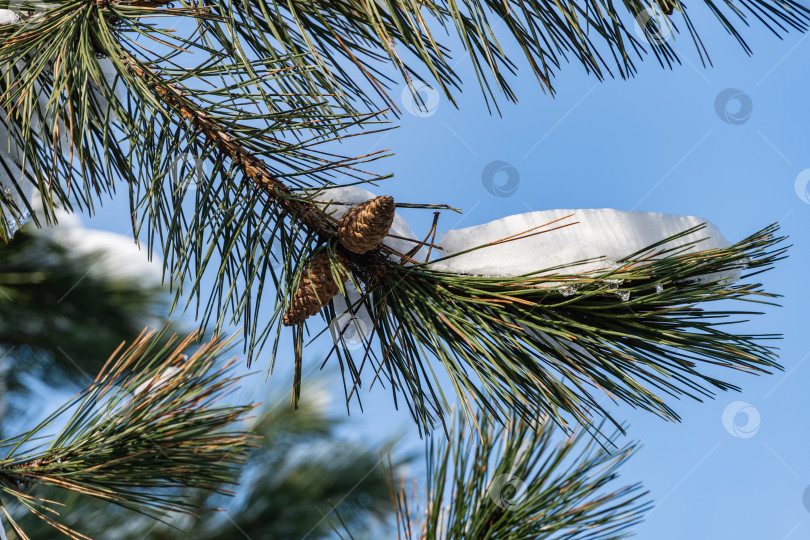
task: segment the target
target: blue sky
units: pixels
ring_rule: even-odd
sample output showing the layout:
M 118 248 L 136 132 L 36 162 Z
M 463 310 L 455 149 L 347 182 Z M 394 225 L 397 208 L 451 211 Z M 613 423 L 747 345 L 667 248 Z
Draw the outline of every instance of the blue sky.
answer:
M 658 505 L 638 531 L 638 538 L 653 540 L 700 539 L 793 540 L 810 538 L 810 494 L 806 508 L 802 495 L 810 484 L 810 461 L 807 457 L 810 428 L 810 394 L 805 390 L 810 376 L 808 318 L 810 251 L 810 204 L 796 192 L 796 177 L 810 166 L 810 101 L 807 97 L 810 40 L 795 32 L 781 42 L 756 25 L 745 34 L 755 52 L 749 59 L 715 21 L 695 17 L 715 66 L 704 70 L 688 37 L 675 40 L 684 66 L 663 71 L 652 58 L 641 64 L 636 79 L 599 82 L 576 65 L 565 65 L 555 80 L 557 96 L 544 95 L 528 71 L 513 81 L 520 101 L 517 105 L 502 103 L 502 117 L 489 115 L 468 59 L 456 67 L 466 84 L 457 110 L 442 96 L 434 115 L 420 117 L 404 112 L 397 130 L 353 139 L 338 150 L 349 155 L 390 148 L 395 155 L 375 166 L 378 172 L 396 172 L 378 191 L 408 202 L 447 203 L 465 210 L 464 217 L 443 214 L 439 230 L 475 225 L 512 214 L 551 208 L 618 208 L 695 215 L 712 220 L 732 242 L 778 220 L 793 244 L 790 258 L 762 277 L 768 290 L 784 294 L 781 309 L 772 309 L 745 328 L 757 333 L 782 332 L 786 337 L 780 344 L 785 372 L 761 377 L 725 372 L 719 375 L 743 387 L 743 392 L 722 394 L 714 401 L 677 403 L 684 422 L 675 424 L 620 406 L 613 412 L 631 424 L 628 437 L 643 442 L 643 449 L 622 471 L 626 482 L 643 481 Z M 402 448 L 422 448 L 406 410 L 395 411 L 388 393 L 375 388 L 368 396 L 364 415 L 354 408 L 352 430 L 356 437 L 380 439 L 393 432 L 406 433 Z M 501 198 L 485 190 L 481 171 L 495 159 L 511 164 L 520 176 L 515 193 Z M 123 198 L 103 206 L 87 226 L 129 234 L 127 203 Z M 716 97 L 729 88 L 742 92 L 724 110 L 734 119 L 741 101 L 750 104 L 750 118 L 730 124 L 716 112 Z M 250 391 L 260 401 L 268 391 L 287 391 L 291 379 L 282 367 L 266 385 L 260 375 Z M 418 234 L 427 230 L 430 212 L 411 211 L 405 214 Z M 308 357 L 312 366 L 324 351 L 315 348 Z M 727 409 L 733 422 L 724 427 L 723 414 Z M 342 392 L 336 380 L 333 394 L 339 399 Z

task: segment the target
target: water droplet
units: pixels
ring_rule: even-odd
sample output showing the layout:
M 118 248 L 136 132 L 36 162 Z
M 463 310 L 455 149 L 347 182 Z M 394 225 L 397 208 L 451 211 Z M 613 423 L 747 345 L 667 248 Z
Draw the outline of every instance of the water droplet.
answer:
M 17 191 L 12 189 L 8 186 L 0 183 L 0 203 L 2 203 L 2 213 L 5 217 L 6 228 L 10 238 L 27 222 L 32 219 L 32 214 L 27 208 L 24 200 L 17 196 Z M 25 190 L 25 184 L 21 188 Z
M 9 237 L 13 237 L 16 232 L 26 223 L 31 220 L 32 216 L 31 212 L 24 210 L 21 214 L 16 216 L 10 216 L 6 218 L 6 227 L 9 233 Z
M 568 285 L 559 290 L 564 297 L 569 297 L 574 295 L 577 291 L 577 286 L 575 285 Z
M 658 283 L 655 285 L 655 289 L 657 293 L 659 293 L 663 292 L 664 288 L 662 284 Z
M 622 284 L 623 280 L 617 279 L 606 279 L 605 282 L 607 285 L 609 289 L 616 289 Z
M 620 291 L 618 294 L 622 301 L 627 301 L 629 300 L 631 295 L 630 291 L 624 290 L 625 291 Z
M 6 228 L 8 232 L 9 238 L 13 237 L 15 234 L 19 229 L 20 228 L 17 222 L 13 220 L 7 220 L 7 224 Z

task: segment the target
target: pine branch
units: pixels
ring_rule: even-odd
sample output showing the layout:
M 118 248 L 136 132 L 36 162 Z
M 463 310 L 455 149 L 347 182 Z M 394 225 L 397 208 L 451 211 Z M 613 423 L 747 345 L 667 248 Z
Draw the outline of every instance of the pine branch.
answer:
M 631 445 L 609 452 L 582 432 L 561 441 L 552 423 L 541 420 L 529 423 L 513 419 L 507 426 L 493 424 L 486 414 L 476 414 L 476 425 L 479 431 L 469 430 L 463 415 L 459 414 L 450 439 L 431 437 L 427 451 L 427 476 L 424 499 L 420 505 L 414 492 L 410 499 L 404 480 L 396 487 L 392 478 L 392 494 L 397 510 L 398 536 L 401 540 L 487 540 L 617 540 L 629 536 L 651 506 L 638 484 L 605 491 L 617 481 L 619 468 L 635 453 L 636 447 Z
M 352 168 L 378 155 L 349 159 L 312 150 L 316 145 L 342 137 L 354 126 L 370 123 L 374 116 L 332 112 L 331 96 L 299 91 L 311 67 L 299 66 L 293 57 L 274 55 L 252 59 L 248 68 L 232 49 L 222 52 L 143 22 L 139 19 L 183 15 L 190 19 L 212 17 L 206 9 L 166 9 L 110 3 L 99 4 L 73 0 L 35 16 L 36 23 L 0 26 L 0 104 L 10 115 L 2 121 L 9 129 L 13 163 L 3 164 L 23 171 L 19 175 L 9 168 L 14 190 L 21 193 L 23 180 L 39 190 L 50 221 L 54 205 L 71 209 L 92 208 L 94 198 L 111 191 L 119 178 L 129 185 L 134 199 L 146 189 L 145 201 L 133 200 L 133 207 L 156 206 L 168 187 L 181 200 L 185 194 L 177 193 L 201 168 L 182 164 L 185 155 L 193 161 L 210 163 L 214 173 L 208 181 L 242 185 L 223 161 L 236 157 L 236 171 L 256 172 L 259 156 L 271 196 L 278 187 L 269 178 L 287 179 L 288 186 L 307 186 L 331 172 L 375 178 Z M 174 69 L 174 57 L 180 53 L 200 52 L 204 63 L 192 68 Z M 169 47 L 168 55 L 148 50 L 137 40 L 147 34 L 161 47 Z M 9 239 L 7 205 L 0 203 L 0 238 Z M 156 187 L 176 169 L 183 169 L 175 185 Z M 100 61 L 109 61 L 117 76 L 108 82 Z M 75 187 L 73 177 L 82 178 L 80 188 Z
M 219 111 L 221 106 L 201 107 L 186 96 L 189 92 L 164 80 L 155 70 L 122 53 L 120 60 L 168 109 L 166 119 L 178 116 L 189 122 L 188 134 L 199 138 L 201 153 L 222 174 L 220 186 L 208 180 L 198 187 L 192 223 L 186 224 L 176 210 L 186 195 L 185 190 L 172 191 L 166 201 L 155 194 L 165 192 L 166 175 L 156 178 L 151 189 L 143 195 L 149 206 L 150 229 L 168 228 L 170 232 L 162 250 L 177 256 L 176 260 L 166 258 L 166 269 L 175 272 L 179 298 L 182 289 L 182 279 L 187 272 L 196 276 L 189 300 L 199 300 L 201 277 L 206 270 L 215 247 L 227 256 L 217 269 L 216 284 L 205 309 L 204 320 L 215 314 L 217 331 L 228 323 L 244 322 L 250 362 L 262 337 L 251 324 L 250 312 L 233 309 L 234 319 L 227 320 L 221 303 L 230 302 L 232 306 L 253 304 L 254 321 L 258 319 L 261 297 L 253 298 L 254 282 L 261 291 L 264 278 L 270 273 L 278 294 L 286 296 L 290 288 L 279 284 L 299 280 L 305 263 L 323 243 L 335 243 L 337 236 L 336 222 L 314 201 L 323 192 L 319 189 L 309 190 L 309 183 L 299 181 L 301 173 L 287 176 L 291 185 L 287 184 L 250 145 L 243 134 L 256 131 L 249 124 L 233 121 L 209 111 Z M 374 154 L 353 159 L 323 160 L 304 174 L 312 175 L 334 171 L 346 175 L 369 176 L 354 169 L 361 161 L 378 158 Z M 271 252 L 277 240 L 281 245 L 280 258 L 285 262 L 281 273 L 276 270 L 279 256 Z M 242 292 L 234 288 L 233 277 L 241 274 L 246 284 Z M 179 184 L 186 187 L 196 171 L 188 168 Z M 193 246 L 212 245 L 204 256 Z M 355 120 L 361 124 L 371 120 L 372 116 Z M 171 148 L 168 156 L 179 149 Z M 287 144 L 273 140 L 281 147 Z
M 25 231 L 16 235 L 12 243 L 0 247 L 0 320 L 4 321 L 0 329 L 0 343 L 10 347 L 29 347 L 54 354 L 61 350 L 70 356 L 88 356 L 88 350 L 109 347 L 97 358 L 91 353 L 99 369 L 109 353 L 121 340 L 135 338 L 149 318 L 158 316 L 168 305 L 162 295 L 166 293 L 154 284 L 146 285 L 135 279 L 100 273 L 99 263 L 106 254 L 101 250 L 88 255 L 78 255 L 70 252 L 70 247 L 56 240 L 47 233 Z
M 277 176 L 270 172 L 262 160 L 247 150 L 232 136 L 228 133 L 228 128 L 220 124 L 207 113 L 194 104 L 174 85 L 168 84 L 153 70 L 141 64 L 132 56 L 126 56 L 120 59 L 128 67 L 150 87 L 157 97 L 174 109 L 175 113 L 190 122 L 193 129 L 201 133 L 208 143 L 216 147 L 222 155 L 240 169 L 247 179 L 254 181 L 258 189 L 267 194 L 266 204 L 277 204 L 281 212 L 291 214 L 321 240 L 326 240 L 335 235 L 335 228 L 324 213 L 310 203 L 300 200 Z
M 36 93 L 55 105 L 49 117 L 39 104 L 33 107 L 44 115 L 42 132 L 55 134 L 52 139 L 43 139 L 30 115 L 19 115 L 18 147 L 26 150 L 19 161 L 36 186 L 56 186 L 40 191 L 50 219 L 55 205 L 73 208 L 92 204 L 89 196 L 73 202 L 69 180 L 80 171 L 86 193 L 111 189 L 116 176 L 129 183 L 135 234 L 146 225 L 148 249 L 159 244 L 164 254 L 164 268 L 177 286 L 177 299 L 185 292 L 183 282 L 192 277 L 188 299 L 201 303 L 200 283 L 207 270 L 215 271 L 215 283 L 202 317 L 206 325 L 215 316 L 218 330 L 230 323 L 243 323 L 251 355 L 262 337 L 256 323 L 261 302 L 251 300 L 265 275 L 274 272 L 271 249 L 280 235 L 284 237 L 283 258 L 304 261 L 317 240 L 334 233 L 334 225 L 306 200 L 312 196 L 303 190 L 331 183 L 330 175 L 376 180 L 357 166 L 382 154 L 349 159 L 314 150 L 315 145 L 341 139 L 350 128 L 372 122 L 374 117 L 327 113 L 326 97 L 283 91 L 289 86 L 295 88 L 308 68 L 298 68 L 289 57 L 254 59 L 249 68 L 225 61 L 227 56 L 177 37 L 178 45 L 193 48 L 214 60 L 192 69 L 168 69 L 140 59 L 129 47 L 154 60 L 171 64 L 167 57 L 142 50 L 134 38 L 156 30 L 141 23 L 139 18 L 154 13 L 148 9 L 74 2 L 47 12 L 36 32 L 22 28 L 0 44 L 0 66 L 7 64 L 9 79 L 1 102 L 11 108 Z M 102 79 L 92 78 L 100 69 L 97 54 L 104 54 L 118 73 L 117 81 L 127 87 L 126 102 Z M 59 149 L 66 138 L 78 152 L 78 169 Z M 72 42 L 80 31 L 93 35 L 76 49 L 57 45 Z M 19 58 L 49 59 L 16 67 Z M 244 290 L 234 288 L 235 275 L 245 278 Z M 183 202 L 193 198 L 194 209 L 186 215 Z M 207 17 L 206 13 L 184 10 L 188 17 Z M 101 108 L 93 99 L 99 92 L 106 105 Z M 95 175 L 103 176 L 104 187 L 96 185 Z M 299 232 L 317 237 L 299 238 Z M 221 264 L 213 255 L 224 255 Z M 299 142 L 284 141 L 290 135 Z
M 327 396 L 326 380 L 316 380 L 315 384 L 307 384 L 306 393 L 311 397 L 296 411 L 278 394 L 267 400 L 273 406 L 257 407 L 249 424 L 249 433 L 261 441 L 260 446 L 251 450 L 248 462 L 240 471 L 238 496 L 230 497 L 205 490 L 185 490 L 183 496 L 198 507 L 222 508 L 228 519 L 220 512 L 206 512 L 195 515 L 168 513 L 157 523 L 149 517 L 74 493 L 60 499 L 69 510 L 59 517 L 63 524 L 94 538 L 109 538 L 114 534 L 116 540 L 225 540 L 232 537 L 236 526 L 245 535 L 254 539 L 299 539 L 305 537 L 320 540 L 332 538 L 325 515 L 331 516 L 338 510 L 353 534 L 385 521 L 393 514 L 386 475 L 380 456 L 394 444 L 392 439 L 373 444 L 348 439 L 339 433 L 347 427 L 346 418 Z M 19 507 L 8 507 L 9 512 L 19 525 L 32 538 L 50 538 L 53 532 L 48 525 Z M 40 498 L 53 498 L 56 489 L 37 491 Z M 16 540 L 16 536 L 9 534 L 10 540 Z
M 762 373 L 777 366 L 772 350 L 757 343 L 760 337 L 729 334 L 713 319 L 748 313 L 700 310 L 694 303 L 728 299 L 752 300 L 770 297 L 754 285 L 728 286 L 719 282 L 688 284 L 688 280 L 716 267 L 727 269 L 759 255 L 764 268 L 779 258 L 765 252 L 777 243 L 770 229 L 727 250 L 713 250 L 696 257 L 670 254 L 659 261 L 634 260 L 618 272 L 583 278 L 570 269 L 537 269 L 549 275 L 502 280 L 447 274 L 431 270 L 384 246 L 364 255 L 348 253 L 334 240 L 335 225 L 314 201 L 327 198 L 333 174 L 345 173 L 362 182 L 380 179 L 355 168 L 376 155 L 347 159 L 321 155 L 313 147 L 373 122 L 373 116 L 360 116 L 348 105 L 325 66 L 335 62 L 309 36 L 299 14 L 311 11 L 311 4 L 266 5 L 262 2 L 170 9 L 72 1 L 46 13 L 38 31 L 15 30 L 0 46 L 0 64 L 10 72 L 22 55 L 36 60 L 3 88 L 2 104 L 18 112 L 20 103 L 31 105 L 35 88 L 62 106 L 48 124 L 52 140 L 38 141 L 30 114 L 11 115 L 22 127 L 22 146 L 32 162 L 45 164 L 58 153 L 62 170 L 35 170 L 38 185 L 60 185 L 74 170 L 59 151 L 59 122 L 68 128 L 86 190 L 97 187 L 92 175 L 103 175 L 104 185 L 111 189 L 114 173 L 130 183 L 136 234 L 146 221 L 149 246 L 161 242 L 165 268 L 182 293 L 183 280 L 192 278 L 189 298 L 201 306 L 203 323 L 243 323 L 250 358 L 281 331 L 281 319 L 313 255 L 328 252 L 334 277 L 349 269 L 374 319 L 381 359 L 366 348 L 361 362 L 338 350 L 351 389 L 361 384 L 364 362 L 391 382 L 395 396 L 402 391 L 417 422 L 424 428 L 447 409 L 428 362 L 435 356 L 447 371 L 470 417 L 469 396 L 487 404 L 489 412 L 503 421 L 509 408 L 526 417 L 539 408 L 563 426 L 571 420 L 589 426 L 592 415 L 605 413 L 592 391 L 675 420 L 677 416 L 661 395 L 712 396 L 712 388 L 736 388 L 697 369 L 698 361 Z M 343 21 L 364 36 L 362 48 L 375 49 L 364 19 L 373 15 L 387 47 L 394 40 L 387 23 L 414 42 L 429 36 L 417 5 L 388 1 L 386 16 L 374 2 L 352 5 L 330 20 Z M 498 54 L 490 39 L 483 7 L 471 2 L 467 7 L 425 4 L 423 10 L 457 24 L 470 50 L 497 66 Z M 202 38 L 175 36 L 140 19 L 181 14 L 204 30 Z M 213 168 L 195 192 L 193 209 L 184 210 L 188 184 L 200 171 L 184 165 L 176 179 L 169 176 L 179 157 L 192 155 Z M 129 91 L 126 107 L 98 77 L 98 53 L 108 57 Z M 577 25 L 579 8 L 553 5 L 543 26 L 551 29 Z M 621 24 L 613 6 L 586 9 L 606 19 L 595 26 L 619 44 Z M 168 68 L 190 51 L 205 53 L 206 61 L 191 68 Z M 556 298 L 547 285 L 556 281 L 580 288 L 573 299 Z M 262 321 L 260 305 L 270 283 L 275 287 L 273 313 Z M 615 280 L 626 280 L 633 300 L 623 303 L 609 287 Z M 514 10 L 533 22 L 544 5 L 520 3 Z M 339 42 L 348 56 L 360 42 L 330 41 L 331 30 L 318 34 L 329 47 Z M 209 269 L 216 283 L 207 301 L 201 300 L 201 286 Z M 105 109 L 87 104 L 95 83 L 108 104 Z M 302 367 L 303 329 L 295 328 L 296 366 Z M 134 39 L 146 34 L 167 51 L 149 51 Z M 115 117 L 128 139 L 121 146 L 109 121 Z M 437 43 L 426 41 L 420 57 L 442 51 Z M 803 9 L 790 20 L 803 30 Z M 476 23 L 459 10 L 476 10 Z M 557 10 L 568 11 L 564 22 L 556 21 Z M 515 21 L 505 14 L 513 32 L 521 33 Z M 779 4 L 784 15 L 795 5 Z M 577 26 L 577 40 L 589 35 Z M 653 292 L 658 284 L 667 288 L 661 295 Z M 279 344 L 274 339 L 271 367 Z
M 0 380 L 0 436 L 15 432 L 15 420 L 31 415 L 31 393 L 42 391 L 27 384 L 32 375 L 46 385 L 74 391 L 92 379 L 88 374 L 98 372 L 117 345 L 137 337 L 145 325 L 164 318 L 169 306 L 167 291 L 153 281 L 143 282 L 143 276 L 110 271 L 110 256 L 121 255 L 101 248 L 88 253 L 65 240 L 65 236 L 75 237 L 65 231 L 50 229 L 40 231 L 26 229 L 17 233 L 11 243 L 0 246 Z M 9 425 L 3 424 L 3 418 L 10 420 Z
M 59 502 L 37 498 L 27 492 L 34 486 L 41 485 L 86 495 L 156 517 L 167 511 L 192 512 L 197 509 L 177 492 L 178 488 L 196 488 L 224 493 L 223 485 L 233 481 L 235 472 L 255 444 L 250 437 L 232 428 L 252 407 L 220 404 L 237 380 L 231 373 L 235 360 L 221 362 L 217 360 L 229 346 L 228 341 L 219 339 L 203 344 L 190 356 L 184 354 L 197 338 L 196 334 L 163 340 L 160 332 L 143 334 L 125 350 L 117 350 L 93 384 L 31 431 L 9 440 L 0 441 L 0 446 L 11 447 L 9 454 L 0 461 L 0 491 L 71 538 L 85 538 L 59 523 Z M 54 424 L 62 424 L 61 431 L 45 445 L 38 442 Z M 12 527 L 23 538 L 27 537 L 12 520 Z
M 237 33 L 239 46 L 260 57 L 281 52 L 301 57 L 301 64 L 318 66 L 309 82 L 315 88 L 369 105 L 379 98 L 390 107 L 397 107 L 386 91 L 395 76 L 415 86 L 415 81 L 433 81 L 452 102 L 461 82 L 453 67 L 459 60 L 448 45 L 454 41 L 472 61 L 476 78 L 488 101 L 496 104 L 501 94 L 511 101 L 518 100 L 509 79 L 517 73 L 517 62 L 508 57 L 502 42 L 519 46 L 529 69 L 544 90 L 554 93 L 552 79 L 565 62 L 577 63 L 600 80 L 609 77 L 629 78 L 636 73 L 634 58 L 642 59 L 650 51 L 664 68 L 680 62 L 672 39 L 665 39 L 669 33 L 678 34 L 678 22 L 681 18 L 704 63 L 709 63 L 708 53 L 684 2 L 659 2 L 586 0 L 570 3 L 541 0 L 495 0 L 429 1 L 397 0 L 324 2 L 308 0 L 291 2 L 239 0 L 209 4 L 218 18 L 200 20 L 201 32 L 210 37 L 213 48 L 232 47 Z M 752 18 L 780 38 L 790 29 L 806 32 L 810 20 L 808 8 L 792 0 L 758 0 L 754 2 L 726 2 L 723 9 L 711 0 L 703 0 L 712 18 L 716 19 L 748 55 L 753 52 L 731 18 L 749 27 Z M 648 39 L 635 36 L 634 26 L 637 20 Z M 392 66 L 396 75 L 384 72 L 386 63 Z
M 425 265 L 402 266 L 383 261 L 372 276 L 385 276 L 366 281 L 362 300 L 351 309 L 367 309 L 374 324 L 360 351 L 352 351 L 340 340 L 335 347 L 352 394 L 369 379 L 362 372 L 364 368 L 389 382 L 395 399 L 401 392 L 416 422 L 426 431 L 446 414 L 447 405 L 433 371 L 436 359 L 448 374 L 468 419 L 474 417 L 474 402 L 482 405 L 493 419 L 506 420 L 512 411 L 528 422 L 540 411 L 568 430 L 571 422 L 591 427 L 594 416 L 611 418 L 602 398 L 644 409 L 671 421 L 680 419 L 665 397 L 687 396 L 699 400 L 714 396 L 714 390 L 738 390 L 737 386 L 711 376 L 709 369 L 720 367 L 756 374 L 780 369 L 774 349 L 760 343 L 779 336 L 736 334 L 728 325 L 757 313 L 752 311 L 713 310 L 701 307 L 714 301 L 733 300 L 764 304 L 778 296 L 762 290 L 760 283 L 729 283 L 728 274 L 749 271 L 743 278 L 758 275 L 784 256 L 775 224 L 727 248 L 688 252 L 695 244 L 687 244 L 674 252 L 661 249 L 659 245 L 699 230 L 688 230 L 621 261 L 621 267 L 585 275 L 575 273 L 575 267 L 552 268 L 513 278 L 480 277 L 436 271 Z M 336 324 L 334 311 L 325 313 L 326 324 Z
M 278 205 L 278 222 L 289 216 L 292 227 L 307 232 L 300 259 L 285 270 L 287 282 L 277 282 L 277 306 L 286 307 L 303 276 L 306 264 L 326 242 L 336 276 L 346 263 L 370 293 L 376 305 L 371 311 L 379 325 L 375 330 L 385 357 L 376 364 L 385 368 L 395 394 L 402 390 L 417 422 L 425 428 L 444 409 L 426 369 L 426 354 L 440 358 L 471 415 L 468 397 L 493 405 L 489 412 L 502 419 L 509 409 L 527 415 L 539 408 L 566 427 L 568 413 L 577 424 L 590 425 L 593 414 L 608 415 L 591 392 L 604 391 L 615 401 L 622 401 L 673 420 L 679 417 L 659 394 L 686 395 L 696 399 L 713 394 L 710 388 L 737 389 L 694 368 L 696 359 L 742 370 L 766 372 L 777 365 L 773 351 L 756 343 L 756 337 L 738 336 L 717 330 L 707 319 L 748 313 L 701 313 L 690 304 L 729 298 L 744 299 L 760 293 L 749 286 L 726 288 L 724 283 L 683 285 L 698 276 L 726 271 L 762 254 L 762 260 L 753 265 L 768 266 L 779 257 L 763 251 L 781 240 L 772 238 L 771 228 L 731 249 L 686 256 L 656 253 L 661 260 L 635 259 L 623 269 L 594 278 L 553 273 L 542 277 L 501 282 L 432 272 L 428 269 L 392 263 L 386 246 L 366 256 L 349 253 L 335 239 L 335 226 L 312 200 L 301 200 L 254 156 L 249 154 L 209 116 L 198 112 L 176 88 L 161 86 L 159 77 L 149 82 L 154 91 L 194 125 L 269 195 L 264 203 Z M 663 276 L 681 295 L 643 295 L 616 310 L 614 301 L 603 301 L 610 282 L 634 281 L 628 295 L 663 285 L 653 275 Z M 549 300 L 546 284 L 559 282 L 582 290 L 576 301 Z M 361 372 L 349 355 L 344 361 L 352 387 L 361 384 Z M 302 347 L 296 347 L 296 365 L 300 374 Z M 134 68 L 139 77 L 155 77 L 155 73 Z

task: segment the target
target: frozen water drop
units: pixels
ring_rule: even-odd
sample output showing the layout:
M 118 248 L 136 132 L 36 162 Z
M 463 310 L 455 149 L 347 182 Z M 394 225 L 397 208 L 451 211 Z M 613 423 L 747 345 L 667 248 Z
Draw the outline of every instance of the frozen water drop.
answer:
M 621 284 L 623 280 L 617 279 L 608 279 L 604 281 L 607 285 L 609 289 L 617 289 Z
M 32 213 L 26 209 L 24 209 L 21 214 L 17 217 L 17 222 L 21 225 L 23 225 L 29 222 L 32 218 Z
M 655 289 L 657 293 L 659 293 L 663 292 L 664 288 L 662 284 L 658 283 L 655 285 Z
M 625 291 L 620 291 L 618 294 L 622 301 L 627 301 L 629 300 L 631 295 L 630 291 L 624 290 Z
M 6 227 L 8 231 L 9 237 L 13 237 L 15 233 L 19 231 L 22 226 L 26 223 L 32 219 L 32 215 L 29 211 L 25 210 L 21 214 L 14 216 L 10 216 L 6 218 Z
M 577 291 L 577 286 L 575 285 L 567 285 L 560 290 L 561 294 L 565 297 L 569 297 L 574 295 Z
M 13 237 L 15 234 L 19 229 L 20 228 L 18 224 L 15 220 L 7 220 L 7 229 L 9 237 Z

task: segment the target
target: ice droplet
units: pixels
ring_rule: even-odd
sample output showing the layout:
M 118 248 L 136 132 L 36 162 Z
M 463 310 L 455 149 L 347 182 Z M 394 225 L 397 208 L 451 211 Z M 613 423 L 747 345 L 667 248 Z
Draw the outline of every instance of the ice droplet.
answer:
M 659 293 L 663 292 L 664 288 L 662 284 L 658 283 L 655 285 L 655 289 L 657 293 Z
M 627 301 L 629 300 L 631 295 L 630 291 L 624 290 L 625 291 L 620 291 L 618 294 L 622 301 Z
M 30 220 L 32 216 L 30 212 L 24 211 L 23 213 L 17 216 L 11 216 L 6 219 L 6 226 L 9 236 L 10 237 L 14 237 L 15 233 L 19 231 L 22 226 Z
M 2 185 L 2 192 L 0 192 L 0 199 L 4 204 L 5 207 L 3 212 L 6 216 L 6 227 L 8 232 L 10 238 L 26 223 L 32 218 L 32 214 L 19 200 L 15 198 L 13 193 L 8 186 Z M 19 213 L 14 210 L 14 208 L 19 209 Z
M 6 221 L 7 225 L 7 229 L 9 237 L 10 238 L 14 236 L 16 232 L 20 229 L 19 225 L 15 220 L 7 219 Z
M 621 284 L 623 280 L 617 279 L 606 279 L 605 282 L 607 285 L 609 289 L 617 289 Z
M 574 295 L 577 291 L 577 286 L 575 285 L 568 285 L 559 290 L 564 297 L 569 297 Z

